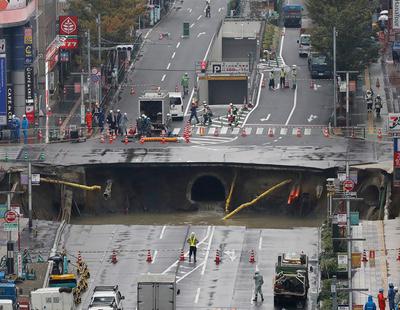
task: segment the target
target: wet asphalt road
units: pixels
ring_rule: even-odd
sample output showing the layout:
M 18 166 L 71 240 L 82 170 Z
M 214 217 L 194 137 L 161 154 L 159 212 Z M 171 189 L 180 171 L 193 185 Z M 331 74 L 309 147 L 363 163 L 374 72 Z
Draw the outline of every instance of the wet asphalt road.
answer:
M 118 285 L 125 296 L 124 309 L 135 309 L 137 277 L 144 273 L 161 273 L 176 274 L 177 284 L 181 292 L 177 299 L 177 309 L 273 309 L 272 281 L 275 261 L 278 254 L 284 251 L 296 252 L 303 251 L 309 255 L 312 265 L 316 266 L 318 247 L 318 230 L 314 228 L 297 228 L 285 230 L 275 229 L 249 229 L 237 226 L 138 226 L 116 225 L 68 225 L 61 239 L 60 246 L 65 246 L 72 261 L 76 260 L 77 252 L 81 251 L 83 259 L 87 262 L 91 274 L 89 291 L 82 296 L 82 310 L 88 305 L 93 289 L 95 285 Z M 178 264 L 178 258 L 183 244 L 186 257 L 188 248 L 184 242 L 187 234 L 195 231 L 199 240 L 197 263 L 190 263 L 186 260 Z M 264 304 L 251 302 L 254 287 L 252 277 L 256 269 L 264 275 Z M 308 309 L 314 309 L 315 295 L 317 284 L 316 280 L 317 268 L 311 274 Z M 114 265 L 109 261 L 113 249 L 117 252 L 118 263 Z M 222 264 L 216 265 L 214 261 L 217 249 L 221 251 Z M 249 252 L 255 250 L 255 264 L 249 263 Z M 146 263 L 147 250 L 151 251 L 153 263 Z

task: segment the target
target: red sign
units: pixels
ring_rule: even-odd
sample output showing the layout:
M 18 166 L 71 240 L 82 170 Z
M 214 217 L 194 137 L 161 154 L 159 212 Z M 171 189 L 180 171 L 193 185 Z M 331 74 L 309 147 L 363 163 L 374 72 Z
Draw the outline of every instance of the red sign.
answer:
M 8 223 L 12 223 L 16 221 L 17 217 L 18 216 L 16 212 L 14 211 L 8 210 L 10 211 L 5 212 L 4 217 L 5 221 Z
M 77 38 L 73 38 L 66 36 L 60 36 L 60 41 L 62 42 L 62 46 L 61 44 L 60 48 L 65 50 L 74 49 L 78 48 L 78 40 Z
M 375 250 L 370 250 L 369 253 L 369 258 L 371 259 L 375 259 Z
M 395 168 L 399 168 L 400 166 L 400 152 L 394 152 L 394 166 Z
M 343 187 L 344 191 L 350 192 L 351 191 L 354 189 L 354 182 L 350 179 L 348 179 L 343 182 Z
M 59 34 L 62 35 L 77 35 L 78 33 L 78 17 L 76 16 L 59 16 Z
M 35 119 L 34 110 L 34 105 L 32 105 L 24 107 L 26 108 L 26 112 L 25 113 L 28 120 L 30 124 L 34 124 Z

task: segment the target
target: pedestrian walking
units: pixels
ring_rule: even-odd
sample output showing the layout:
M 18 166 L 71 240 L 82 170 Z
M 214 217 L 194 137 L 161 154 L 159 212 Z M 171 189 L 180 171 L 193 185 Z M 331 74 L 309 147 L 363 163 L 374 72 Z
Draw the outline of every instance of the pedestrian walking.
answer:
M 116 121 L 116 128 L 117 134 L 122 135 L 121 126 L 122 114 L 120 110 L 118 109 L 117 108 Z
M 378 305 L 380 310 L 385 310 L 386 304 L 386 297 L 384 295 L 384 291 L 382 287 L 380 290 L 379 288 L 378 299 Z
M 393 283 L 389 283 L 388 295 L 387 296 L 389 304 L 389 309 L 391 310 L 395 310 L 395 304 L 394 300 L 395 296 L 395 292 Z
M 371 90 L 367 90 L 364 99 L 365 97 L 365 101 L 367 106 L 367 110 L 368 112 L 372 112 L 373 98 L 373 94 Z
M 205 16 L 206 18 L 210 18 L 211 16 L 211 8 L 209 2 L 206 7 L 206 12 Z
M 191 112 L 189 120 L 189 122 L 190 124 L 193 118 L 193 116 L 196 120 L 198 125 L 199 121 L 197 114 L 197 103 L 194 99 L 191 104 L 191 109 L 190 107 Z
M 15 130 L 15 138 L 17 143 L 21 142 L 20 141 L 20 134 L 21 122 L 19 117 L 15 116 L 14 118 Z
M 375 99 L 375 107 L 376 117 L 379 118 L 380 116 L 380 112 L 382 108 L 382 100 L 379 94 L 378 94 Z
M 273 70 L 272 69 L 269 73 L 269 90 L 274 90 L 275 88 L 275 74 Z
M 189 262 L 191 262 L 191 257 L 193 254 L 194 260 L 195 263 L 196 261 L 196 257 L 197 247 L 198 241 L 194 232 L 192 232 L 190 236 L 187 240 L 187 241 L 189 245 Z
M 89 108 L 86 113 L 85 118 L 86 123 L 87 131 L 89 134 L 92 132 L 93 121 L 93 117 L 92 113 Z
M 287 73 L 286 72 L 284 68 L 285 67 L 282 67 L 280 73 L 280 86 L 283 90 L 285 87 L 285 82 Z
M 368 299 L 364 306 L 364 310 L 376 310 L 376 304 L 374 303 L 372 295 L 370 295 L 369 294 Z
M 264 300 L 264 299 L 262 291 L 262 286 L 264 282 L 263 280 L 263 276 L 257 271 L 256 271 L 254 276 L 253 278 L 255 282 L 255 289 L 254 293 L 255 297 L 254 297 L 253 301 L 257 302 L 258 297 L 258 293 L 260 295 L 262 303 Z
M 121 131 L 121 135 L 127 135 L 127 129 L 129 120 L 127 116 L 127 113 L 124 113 L 122 117 L 120 125 Z
M 29 122 L 26 116 L 27 115 L 23 115 L 22 123 L 21 124 L 23 132 L 24 142 L 24 144 L 27 144 L 28 142 L 28 134 Z
M 107 116 L 106 121 L 108 125 L 109 130 L 111 135 L 114 131 L 115 133 L 116 125 L 116 121 L 115 116 L 113 112 L 113 110 L 110 110 Z

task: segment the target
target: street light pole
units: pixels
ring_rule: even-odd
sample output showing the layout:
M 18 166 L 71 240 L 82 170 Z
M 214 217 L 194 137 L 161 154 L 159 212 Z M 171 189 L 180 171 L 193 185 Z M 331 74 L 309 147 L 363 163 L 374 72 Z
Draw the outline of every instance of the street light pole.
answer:
M 88 61 L 88 73 L 92 72 L 91 71 L 91 52 L 90 47 L 91 49 L 90 34 L 90 29 L 88 29 L 87 33 L 87 37 Z M 88 90 L 89 104 L 91 101 L 91 97 L 90 80 L 90 76 L 89 74 L 88 81 Z
M 334 89 L 334 95 L 333 114 L 333 124 L 335 128 L 337 125 L 337 116 L 336 112 L 337 98 L 337 82 L 336 73 L 337 75 L 336 68 L 336 35 L 337 35 L 336 31 L 336 27 L 333 27 L 333 69 Z
M 98 56 L 100 69 L 100 73 L 99 90 L 99 106 L 101 105 L 102 99 L 102 68 L 101 49 L 101 16 L 99 13 L 97 18 L 98 26 Z
M 352 310 L 353 308 L 352 283 L 352 239 L 351 241 L 352 235 L 351 231 L 350 210 L 350 199 L 346 199 L 346 212 L 347 236 L 348 240 L 347 247 L 348 263 L 347 261 L 348 277 L 348 285 L 349 293 L 348 292 L 349 309 Z M 346 179 L 350 179 L 350 172 L 349 163 L 350 162 L 346 161 Z
M 28 214 L 29 218 L 28 223 L 29 230 L 31 233 L 33 224 L 32 221 L 32 164 L 29 160 L 28 163 Z

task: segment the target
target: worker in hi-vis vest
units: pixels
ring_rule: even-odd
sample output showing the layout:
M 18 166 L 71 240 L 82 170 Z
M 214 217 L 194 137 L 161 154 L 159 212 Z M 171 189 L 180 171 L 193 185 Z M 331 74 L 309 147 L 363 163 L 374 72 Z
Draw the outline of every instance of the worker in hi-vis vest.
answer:
M 189 250 L 189 262 L 191 262 L 191 257 L 193 253 L 194 261 L 195 263 L 196 261 L 196 257 L 197 245 L 198 241 L 194 232 L 192 232 L 189 237 L 187 241 L 188 242 L 190 247 Z

